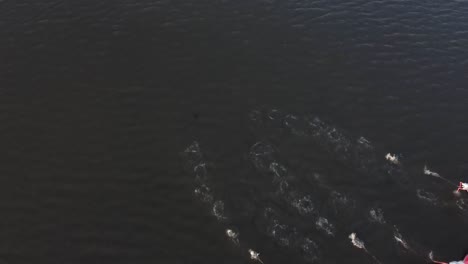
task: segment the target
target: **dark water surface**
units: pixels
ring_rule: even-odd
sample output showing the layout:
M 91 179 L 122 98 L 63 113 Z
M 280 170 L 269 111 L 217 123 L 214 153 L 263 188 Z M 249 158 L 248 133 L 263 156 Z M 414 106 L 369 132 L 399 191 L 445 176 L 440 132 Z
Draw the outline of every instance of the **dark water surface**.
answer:
M 363 1 L 359 0 L 295 1 L 170 1 L 92 1 L 4 0 L 0 2 L 0 198 L 0 260 L 9 263 L 249 263 L 247 248 L 258 250 L 265 263 L 376 263 L 370 253 L 382 263 L 426 263 L 425 257 L 431 249 L 439 259 L 457 259 L 468 246 L 468 196 L 453 197 L 453 186 L 421 172 L 425 164 L 451 181 L 468 180 L 468 74 L 468 1 Z M 365 243 L 369 254 L 352 246 L 347 236 L 354 231 Z M 224 228 L 233 228 L 241 234 L 239 247 L 226 238 Z M 193 191 L 203 185 L 209 187 L 213 200 L 203 201 Z M 401 154 L 402 166 L 393 166 L 384 160 L 386 152 Z M 316 222 L 325 217 L 333 227 L 332 235 L 319 228 Z M 381 209 L 386 222 L 369 219 L 369 211 Z M 392 237 L 397 228 L 411 249 L 406 249 Z M 315 115 L 325 122 L 319 128 L 310 126 Z M 199 164 L 206 164 L 206 171 L 192 171 Z M 370 141 L 369 146 L 358 142 L 361 136 Z M 180 154 L 191 145 L 191 155 Z

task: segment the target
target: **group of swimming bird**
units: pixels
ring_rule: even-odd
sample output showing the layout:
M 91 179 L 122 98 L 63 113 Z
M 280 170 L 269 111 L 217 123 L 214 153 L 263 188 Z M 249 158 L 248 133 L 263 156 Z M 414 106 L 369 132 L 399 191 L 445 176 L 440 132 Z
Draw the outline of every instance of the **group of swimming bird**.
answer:
M 335 155 L 339 161 L 356 167 L 359 171 L 368 173 L 380 164 L 376 159 L 369 141 L 361 136 L 355 143 L 334 127 L 328 125 L 317 118 L 299 118 L 293 115 L 285 115 L 274 109 L 266 111 L 253 111 L 249 117 L 258 124 L 265 125 L 265 119 L 268 125 L 275 124 L 295 135 L 312 137 L 322 148 Z M 316 227 L 329 236 L 334 236 L 336 227 L 326 218 L 317 214 L 310 195 L 301 193 L 300 187 L 301 183 L 295 178 L 291 176 L 289 171 L 275 156 L 277 152 L 273 146 L 260 141 L 252 146 L 250 157 L 258 171 L 273 174 L 273 190 L 274 196 L 295 208 L 300 215 L 305 217 L 315 219 Z M 264 214 L 267 227 L 266 231 L 278 244 L 287 246 L 303 252 L 307 262 L 314 263 L 318 258 L 312 255 L 316 253 L 317 245 L 308 235 L 302 235 L 300 230 L 283 223 L 273 207 L 265 207 Z M 200 150 L 199 144 L 195 141 L 183 151 L 190 169 L 195 175 L 196 187 L 194 193 L 202 202 L 208 203 L 218 220 L 226 222 L 226 215 L 223 201 L 216 199 L 214 192 L 210 187 L 206 161 Z M 349 208 L 353 209 L 355 201 L 349 199 L 341 193 L 336 191 L 321 180 L 321 176 L 315 173 L 315 177 L 329 197 L 329 203 L 336 214 L 342 214 L 342 217 L 350 217 L 345 213 Z M 395 225 L 393 225 L 393 239 L 406 250 L 436 263 L 444 263 L 433 260 L 431 252 L 423 257 L 420 251 L 414 249 L 405 241 Z M 353 246 L 364 251 L 376 263 L 381 263 L 366 247 L 365 243 L 357 236 L 356 232 L 351 232 L 348 237 Z M 460 191 L 468 191 L 468 183 L 460 182 L 458 186 L 446 178 L 424 166 L 423 173 L 443 180 L 448 183 L 457 187 L 454 193 L 459 194 Z M 401 164 L 400 158 L 397 154 L 386 153 L 385 158 L 390 166 L 382 170 L 387 173 L 398 169 Z M 369 212 L 370 219 L 381 224 L 386 224 L 382 210 L 378 208 L 372 208 Z M 240 245 L 240 233 L 228 227 L 224 233 L 230 241 L 236 245 Z M 249 247 L 242 247 L 248 252 L 248 256 L 254 261 L 263 263 L 259 252 Z M 293 186 L 298 188 L 293 190 Z
M 429 170 L 427 166 L 425 165 L 423 169 L 423 173 L 426 175 L 433 176 L 441 179 L 451 184 L 456 186 L 454 183 L 447 179 L 441 176 L 440 175 L 439 173 Z M 385 157 L 388 161 L 396 165 L 400 164 L 399 163 L 399 160 L 397 155 L 395 154 L 387 153 Z M 457 196 L 460 191 L 464 191 L 468 192 L 468 183 L 460 182 L 459 183 L 459 184 L 454 192 Z

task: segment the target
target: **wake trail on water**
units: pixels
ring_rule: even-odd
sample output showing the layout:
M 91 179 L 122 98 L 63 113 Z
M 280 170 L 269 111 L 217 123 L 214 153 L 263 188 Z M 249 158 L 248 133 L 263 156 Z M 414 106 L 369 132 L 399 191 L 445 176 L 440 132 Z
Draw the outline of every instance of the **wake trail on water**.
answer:
M 365 246 L 364 242 L 357 237 L 356 233 L 352 233 L 348 236 L 351 241 L 351 242 L 356 248 L 361 249 L 368 255 L 377 263 L 379 264 L 381 263 L 374 255 L 369 252 Z
M 245 246 L 240 239 L 240 234 L 237 230 L 237 227 L 233 226 L 231 219 L 226 214 L 225 204 L 223 200 L 217 199 L 211 187 L 211 182 L 212 180 L 207 168 L 207 162 L 201 150 L 198 142 L 194 141 L 181 153 L 186 165 L 188 171 L 194 175 L 194 180 L 195 184 L 194 193 L 195 197 L 204 204 L 211 208 L 211 213 L 220 223 L 222 223 L 229 228 L 225 229 L 225 234 L 231 243 L 238 247 L 243 252 L 250 253 L 250 258 L 259 262 L 265 264 L 259 257 L 259 253 Z
M 453 186 L 458 187 L 458 185 L 444 177 L 442 177 L 439 173 L 432 171 L 427 168 L 427 165 L 425 165 L 423 169 L 424 174 L 427 175 L 435 177 L 441 179 L 447 183 Z
M 250 258 L 259 261 L 252 252 L 259 253 L 246 246 L 251 242 L 240 239 L 240 231 L 237 225 L 238 221 L 253 224 L 249 218 L 253 216 L 254 230 L 267 237 L 276 245 L 301 258 L 306 263 L 321 263 L 328 258 L 335 258 L 324 254 L 328 246 L 333 246 L 337 252 L 347 251 L 341 242 L 349 238 L 353 246 L 361 249 L 376 263 L 381 263 L 382 256 L 389 256 L 391 248 L 375 248 L 371 236 L 378 233 L 389 241 L 393 240 L 398 252 L 413 256 L 426 261 L 428 249 L 413 240 L 405 239 L 393 221 L 384 216 L 384 204 L 394 204 L 393 196 L 382 196 L 380 192 L 364 186 L 383 186 L 399 192 L 403 192 L 417 197 L 417 201 L 428 203 L 436 207 L 447 207 L 449 204 L 423 188 L 420 184 L 411 183 L 411 178 L 405 167 L 402 156 L 394 154 L 378 154 L 375 146 L 367 139 L 361 136 L 356 139 L 336 127 L 329 124 L 316 117 L 285 114 L 276 109 L 266 110 L 251 111 L 249 116 L 254 128 L 254 142 L 247 151 L 246 161 L 253 168 L 237 180 L 243 184 L 233 188 L 221 186 L 221 192 L 215 184 L 210 164 L 202 153 L 198 142 L 193 142 L 182 153 L 189 172 L 194 175 L 194 194 L 197 199 L 208 207 L 210 212 L 226 229 L 225 234 L 231 242 L 244 252 L 250 252 Z M 334 171 L 323 170 L 320 163 L 315 162 L 300 164 L 302 170 L 297 169 L 297 159 L 288 159 L 289 155 L 284 156 L 283 148 L 287 146 L 288 138 L 299 138 L 302 144 L 312 142 L 317 148 L 312 149 L 319 155 L 329 155 L 335 161 L 344 165 L 352 177 L 333 177 Z M 451 181 L 424 166 L 423 173 L 454 185 Z M 468 211 L 468 203 L 463 199 L 459 199 L 454 203 L 460 211 Z M 224 200 L 242 199 L 242 207 Z M 355 230 L 368 242 L 372 253 L 357 235 Z M 341 184 L 344 178 L 347 184 Z M 228 194 L 223 189 L 229 190 Z
M 249 115 L 250 120 L 254 128 L 260 131 L 269 133 L 273 135 L 280 135 L 284 138 L 289 136 L 304 139 L 311 140 L 343 164 L 350 168 L 354 168 L 361 175 L 362 179 L 355 179 L 361 184 L 381 185 L 390 182 L 397 183 L 392 185 L 394 189 L 399 191 L 404 190 L 416 193 L 416 197 L 424 202 L 428 202 L 437 207 L 453 207 L 453 203 L 438 200 L 433 194 L 421 187 L 420 183 L 414 182 L 405 168 L 400 156 L 395 154 L 387 153 L 384 158 L 389 162 L 383 162 L 381 155 L 376 153 L 376 148 L 372 145 L 371 141 L 362 136 L 354 138 L 333 125 L 324 121 L 317 116 L 309 115 L 296 115 L 285 113 L 277 109 L 260 108 L 252 111 Z M 425 166 L 423 170 L 424 174 L 441 179 L 449 185 L 458 187 L 458 185 L 436 172 L 431 171 Z M 464 203 L 456 201 L 457 208 L 461 209 L 459 204 Z M 457 191 L 453 191 L 457 197 L 461 194 Z
M 276 193 L 280 194 L 280 198 L 289 203 L 291 207 L 296 209 L 302 216 L 304 212 L 312 212 L 313 207 L 309 206 L 305 206 L 308 210 L 297 206 L 294 199 L 294 195 L 298 195 L 297 188 L 290 188 L 293 186 L 292 181 L 296 180 L 291 170 L 284 165 L 279 165 L 283 163 L 279 159 L 280 154 L 277 151 L 278 148 L 264 142 L 258 142 L 252 146 L 250 153 L 251 159 L 255 167 L 261 172 L 270 172 L 273 177 L 271 181 L 278 184 Z M 322 182 L 317 185 L 322 187 L 322 191 L 328 192 L 328 202 L 326 202 L 325 210 L 319 205 L 312 215 L 315 218 L 316 228 L 329 236 L 334 237 L 336 232 L 336 227 L 330 223 L 328 219 L 321 215 L 331 213 L 334 217 L 339 217 L 343 222 L 350 223 L 361 221 L 366 218 L 354 209 L 365 207 L 353 199 L 346 196 Z M 405 241 L 396 226 L 386 225 L 387 221 L 384 218 L 382 209 L 377 207 L 372 207 L 368 213 L 368 218 L 370 222 L 377 223 L 388 228 L 393 228 L 394 232 L 393 238 L 395 239 L 396 244 L 402 246 L 404 250 L 417 256 L 422 256 L 410 247 L 409 243 Z M 270 231 L 273 236 L 278 236 L 278 234 L 295 233 L 295 230 L 291 231 L 281 225 L 276 220 L 273 223 L 274 228 Z M 283 236 L 277 241 L 281 244 L 285 246 L 290 244 L 290 239 Z M 373 255 L 366 247 L 365 251 L 370 256 L 378 263 L 380 262 L 375 255 Z M 315 199 L 310 194 L 305 194 L 309 205 Z M 284 193 L 288 188 L 295 191 L 292 193 Z M 347 227 L 345 226 L 338 227 L 342 233 Z M 285 179 L 291 179 L 286 183 Z M 326 209 L 332 209 L 331 211 Z

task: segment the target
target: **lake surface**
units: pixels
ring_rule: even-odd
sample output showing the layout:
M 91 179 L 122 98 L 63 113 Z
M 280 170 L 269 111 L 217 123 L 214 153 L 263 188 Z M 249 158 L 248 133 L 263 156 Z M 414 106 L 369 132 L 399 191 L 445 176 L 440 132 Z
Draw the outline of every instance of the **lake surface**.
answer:
M 280 1 L 272 0 L 250 1 L 152 1 L 142 0 L 92 1 L 0 0 L 0 194 L 0 260 L 4 263 L 113 263 L 252 263 L 246 250 L 256 249 L 264 263 L 427 263 L 430 250 L 438 260 L 459 260 L 468 246 L 468 192 L 454 197 L 452 184 L 468 180 L 468 1 L 368 1 L 356 0 Z M 347 236 L 354 231 L 367 249 L 355 248 Z M 224 234 L 229 227 L 239 234 L 237 245 Z M 385 160 L 386 153 L 398 154 L 400 164 L 395 165 Z M 424 165 L 446 179 L 423 174 Z

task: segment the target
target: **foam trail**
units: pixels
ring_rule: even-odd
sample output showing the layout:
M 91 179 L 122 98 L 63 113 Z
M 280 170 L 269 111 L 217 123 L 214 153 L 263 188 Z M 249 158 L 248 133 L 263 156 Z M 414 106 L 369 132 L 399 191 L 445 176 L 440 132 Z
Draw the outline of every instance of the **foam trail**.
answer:
M 223 221 L 227 219 L 227 218 L 225 215 L 224 202 L 220 200 L 218 200 L 214 202 L 212 209 L 212 213 L 218 220 Z
M 306 217 L 312 217 L 317 229 L 329 236 L 334 236 L 335 230 L 335 226 L 327 219 L 320 216 L 320 212 L 317 210 L 320 206 L 316 207 L 314 200 L 313 195 L 298 191 L 294 186 L 300 187 L 301 183 L 297 182 L 298 178 L 293 176 L 288 169 L 274 158 L 274 156 L 279 156 L 275 147 L 263 142 L 258 142 L 251 147 L 250 156 L 254 165 L 260 172 L 269 173 L 272 177 L 272 183 L 276 190 L 275 195 L 293 209 L 300 215 Z M 349 216 L 355 208 L 355 201 L 347 197 L 343 194 L 328 188 L 323 189 L 329 194 L 327 202 L 332 212 L 336 215 Z M 278 244 L 285 246 L 291 244 L 290 237 L 280 234 L 297 232 L 294 230 L 287 230 L 286 226 L 275 220 L 272 224 L 269 232 L 273 234 L 277 240 Z M 271 164 L 268 166 L 268 161 Z
M 304 237 L 299 244 L 300 251 L 303 257 L 307 262 L 311 263 L 315 263 L 318 259 L 318 247 L 316 243 L 310 238 L 308 237 Z
M 417 189 L 416 192 L 417 197 L 422 200 L 424 200 L 434 205 L 436 205 L 438 204 L 438 200 L 434 194 L 430 192 L 426 191 L 422 189 Z
M 350 239 L 352 244 L 356 247 L 360 249 L 364 249 L 364 250 L 366 249 L 365 246 L 364 242 L 357 237 L 356 233 L 352 233 L 348 236 Z
M 365 201 L 356 201 L 345 196 L 341 191 L 326 185 L 317 175 L 315 180 L 320 184 L 314 185 L 318 188 L 316 193 L 306 189 L 301 193 L 300 179 L 295 176 L 278 157 L 282 157 L 277 148 L 264 142 L 257 142 L 250 150 L 250 156 L 254 165 L 260 172 L 270 174 L 278 198 L 284 201 L 302 216 L 311 216 L 317 230 L 328 236 L 335 236 L 335 227 L 323 216 L 344 218 L 350 222 L 365 218 L 366 222 L 372 221 L 392 228 L 386 220 L 381 209 L 371 207 L 364 211 L 356 210 L 364 207 Z M 319 146 L 321 151 L 327 152 L 337 158 L 337 162 L 342 162 L 367 176 L 372 175 L 378 175 L 377 180 L 386 180 L 390 176 L 397 180 L 407 180 L 407 174 L 401 166 L 395 166 L 378 156 L 371 142 L 363 137 L 353 139 L 333 126 L 324 122 L 318 118 L 298 117 L 291 115 L 282 115 L 281 112 L 275 110 L 272 114 L 263 115 L 259 112 L 255 112 L 256 123 L 263 122 L 267 128 L 272 129 L 273 133 L 280 132 L 288 132 L 290 135 L 310 139 Z M 296 241 L 299 230 L 294 226 L 288 226 L 277 220 L 272 222 L 267 232 L 279 244 L 286 247 L 291 247 Z M 440 203 L 435 196 L 422 190 L 418 190 L 417 194 L 419 198 L 436 204 Z M 406 250 L 411 251 L 407 242 L 400 235 L 388 233 L 389 238 L 394 240 Z M 325 204 L 320 204 L 319 200 L 313 199 L 315 208 L 306 200 L 301 198 L 311 195 L 315 198 L 323 198 L 325 190 L 328 196 L 325 200 Z M 376 262 L 381 262 L 365 248 L 366 253 Z M 394 161 L 399 164 L 398 156 L 390 154 Z M 338 231 L 343 227 L 337 222 L 336 228 Z
M 394 226 L 394 237 L 395 241 L 405 249 L 417 255 L 418 255 L 416 251 L 409 246 L 407 242 L 403 239 L 403 237 L 396 226 Z
M 403 249 L 423 259 L 424 259 L 424 261 L 432 260 L 432 258 L 430 255 L 429 258 L 425 255 L 427 253 L 421 253 L 421 251 L 423 251 L 420 246 L 416 245 L 416 248 L 419 248 L 419 250 L 416 250 L 413 246 L 412 248 L 409 244 L 403 237 L 396 226 L 394 224 L 393 229 L 393 233 L 395 242 L 402 247 L 403 247 Z M 432 251 L 429 253 L 432 254 Z
M 468 204 L 466 200 L 464 199 L 459 199 L 456 201 L 456 205 L 460 210 L 464 211 L 468 209 Z
M 250 257 L 251 259 L 259 262 L 263 264 L 265 263 L 260 259 L 259 255 L 261 254 L 251 249 L 248 250 L 248 251 L 250 255 Z
M 393 180 L 403 181 L 407 181 L 406 171 L 402 171 L 397 168 L 389 168 L 387 164 L 379 159 L 373 144 L 367 139 L 363 137 L 355 138 L 334 126 L 321 120 L 319 117 L 306 115 L 302 116 L 297 116 L 283 113 L 277 110 L 262 109 L 253 111 L 250 115 L 254 124 L 260 127 L 262 132 L 265 128 L 271 130 L 272 133 L 280 132 L 282 136 L 286 132 L 293 136 L 311 139 L 324 150 L 330 154 L 339 161 L 347 165 L 355 168 L 360 172 L 368 176 L 373 176 L 372 179 L 377 181 L 386 180 L 390 173 Z
M 275 188 L 277 197 L 285 202 L 301 216 L 312 216 L 316 229 L 328 236 L 335 237 L 336 227 L 326 218 L 321 216 L 319 211 L 316 208 L 311 194 L 302 193 L 293 187 L 300 187 L 301 183 L 297 182 L 298 178 L 291 174 L 288 168 L 281 164 L 276 157 L 280 156 L 275 147 L 265 142 L 258 142 L 250 148 L 250 157 L 252 162 L 259 172 L 267 173 L 272 176 L 271 182 Z M 324 208 L 337 217 L 346 218 L 352 221 L 356 216 L 356 207 L 358 206 L 356 201 L 326 185 L 322 185 L 320 191 L 326 191 L 328 198 Z M 270 218 L 269 223 L 263 225 L 267 228 L 266 232 L 280 245 L 285 247 L 289 247 L 297 242 L 297 238 L 298 232 L 295 227 L 284 224 L 278 219 L 270 219 L 273 214 L 272 208 L 268 208 L 265 212 Z M 384 224 L 383 214 L 381 209 L 374 209 L 374 215 L 375 221 Z M 361 144 L 368 144 L 366 139 L 360 138 Z
M 334 236 L 335 231 L 335 227 L 330 223 L 329 223 L 328 219 L 327 219 L 323 217 L 318 217 L 318 218 L 316 221 L 316 225 L 317 229 L 324 231 L 327 235 L 332 236 Z
M 255 167 L 260 170 L 267 170 L 270 168 L 271 164 L 275 162 L 275 156 L 277 155 L 277 151 L 272 145 L 262 141 L 259 141 L 254 144 L 250 149 L 250 153 L 249 154 Z
M 429 260 L 433 262 L 433 263 L 442 264 L 449 264 L 453 263 L 456 264 L 461 263 L 465 263 L 462 261 L 455 261 L 447 263 L 447 262 L 438 261 L 433 259 L 433 251 L 430 251 L 428 255 Z
M 182 153 L 186 160 L 192 168 L 194 168 L 198 165 L 202 163 L 203 159 L 203 156 L 200 150 L 200 149 L 199 145 L 197 141 L 195 141 L 187 147 Z
M 386 222 L 383 214 L 383 210 L 380 208 L 371 208 L 369 212 L 370 220 L 374 222 L 377 222 L 381 224 L 385 224 Z
M 277 244 L 284 247 L 290 247 L 293 243 L 294 236 L 298 235 L 296 229 L 285 224 L 281 222 L 278 218 L 278 213 L 272 208 L 269 207 L 264 210 L 263 218 L 267 221 L 262 225 L 265 229 L 267 236 L 271 237 Z
M 428 169 L 426 165 L 425 165 L 423 169 L 424 174 L 427 175 L 435 177 L 443 180 L 451 185 L 458 187 L 458 185 L 447 179 L 436 172 L 434 172 Z
M 424 172 L 424 174 L 436 177 L 442 177 L 436 172 L 434 172 L 428 169 L 427 166 L 428 165 L 425 165 L 423 170 Z
M 353 137 L 344 131 L 337 128 L 331 123 L 327 123 L 316 117 L 305 115 L 296 116 L 281 112 L 275 109 L 270 111 L 266 109 L 252 112 L 251 117 L 255 124 L 260 126 L 259 133 L 270 132 L 272 139 L 280 139 L 285 135 L 299 138 L 303 142 L 311 144 L 323 153 L 331 154 L 335 161 L 343 163 L 347 167 L 357 171 L 360 177 L 368 177 L 367 182 L 377 183 L 391 181 L 391 183 L 404 183 L 403 187 L 405 191 L 416 193 L 419 199 L 437 205 L 446 205 L 442 199 L 438 199 L 434 194 L 421 189 L 407 183 L 412 181 L 404 167 L 393 165 L 400 163 L 399 156 L 388 153 L 387 160 L 383 159 L 369 140 L 363 137 Z M 416 256 L 421 257 L 424 250 L 414 241 L 406 241 L 396 228 L 392 230 L 391 218 L 385 219 L 382 211 L 375 207 L 364 207 L 368 200 L 362 200 L 357 196 L 357 202 L 341 194 L 342 190 L 330 187 L 325 184 L 316 175 L 316 181 L 321 184 L 315 185 L 317 193 L 302 189 L 300 178 L 290 172 L 296 172 L 300 175 L 301 168 L 296 171 L 296 167 L 288 168 L 284 166 L 289 162 L 280 162 L 277 157 L 280 156 L 275 147 L 265 147 L 266 143 L 258 143 L 250 150 L 267 150 L 265 151 L 253 151 L 256 155 L 251 155 L 254 165 L 260 172 L 270 174 L 274 190 L 281 189 L 275 193 L 275 199 L 279 198 L 282 207 L 285 201 L 301 215 L 315 223 L 317 230 L 331 236 L 335 231 L 327 232 L 324 215 L 332 221 L 336 216 L 346 222 L 352 222 L 357 220 L 359 215 L 361 222 L 363 217 L 366 223 L 373 222 L 380 223 L 376 225 L 372 225 L 371 228 L 384 226 L 388 231 L 388 238 L 395 241 L 400 250 L 415 252 Z M 274 240 L 280 245 L 292 245 L 297 237 L 301 235 L 300 225 L 286 225 L 291 222 L 273 221 L 269 231 L 275 234 Z M 300 199 L 311 194 L 315 212 L 311 210 L 305 211 Z M 441 178 L 445 181 L 449 181 L 431 170 L 429 176 Z M 336 228 L 340 231 L 343 227 L 340 221 L 336 221 Z M 464 207 L 464 201 L 457 202 L 458 207 Z M 380 263 L 373 255 L 373 260 Z M 380 254 L 376 251 L 376 255 L 380 257 Z M 354 173 L 349 177 L 355 177 Z M 418 255 L 413 249 L 417 249 Z M 397 188 L 402 186 L 393 185 Z M 332 182 L 329 186 L 334 186 Z M 322 191 L 327 190 L 326 194 Z M 372 255 L 366 250 L 367 254 Z M 315 175 L 307 171 L 311 175 Z
M 261 228 L 265 234 L 273 240 L 277 244 L 282 247 L 290 249 L 298 253 L 309 263 L 315 263 L 319 258 L 319 252 L 317 244 L 312 239 L 312 238 L 306 235 L 304 230 L 298 230 L 298 227 L 286 224 L 285 222 L 280 219 L 280 216 L 276 210 L 270 207 L 264 208 L 264 211 L 261 220 Z
M 231 229 L 226 229 L 225 233 L 226 233 L 227 236 L 234 244 L 239 245 L 239 234 L 234 231 Z
M 207 185 L 203 184 L 199 187 L 195 188 L 194 193 L 198 198 L 200 200 L 205 203 L 210 204 L 212 204 L 214 200 L 214 198 L 211 190 Z
M 261 141 L 254 144 L 250 149 L 249 157 L 251 161 L 255 167 L 259 172 L 269 174 L 273 176 L 272 182 L 276 188 L 277 195 L 281 195 L 286 194 L 286 198 L 290 196 L 288 177 L 289 177 L 289 173 L 286 167 L 281 164 L 277 161 L 278 152 L 274 146 L 270 144 Z
M 232 221 L 226 215 L 225 204 L 223 200 L 218 200 L 209 185 L 210 179 L 204 156 L 200 149 L 199 143 L 195 141 L 184 150 L 182 154 L 187 164 L 188 169 L 195 177 L 194 181 L 196 185 L 194 190 L 194 194 L 198 199 L 209 207 L 211 214 L 215 216 L 218 221 L 225 223 Z M 240 247 L 241 247 L 239 239 L 239 233 L 231 229 L 226 229 L 225 234 L 231 242 Z M 263 264 L 259 257 L 259 253 L 252 251 L 255 260 Z
M 200 201 L 204 203 L 211 208 L 211 214 L 216 217 L 220 221 L 224 221 L 228 220 L 225 211 L 225 206 L 223 200 L 216 200 L 212 190 L 209 183 L 209 175 L 204 157 L 204 156 L 197 141 L 195 141 L 187 147 L 182 153 L 186 161 L 188 166 L 188 170 L 191 171 L 195 178 L 196 185 L 194 189 L 194 194 Z
M 348 236 L 351 241 L 352 244 L 356 247 L 363 250 L 378 263 L 381 263 L 374 255 L 369 252 L 365 246 L 364 242 L 357 237 L 356 233 L 352 233 Z
M 300 213 L 298 214 L 305 215 L 312 214 L 314 211 L 315 207 L 312 201 L 312 198 L 308 195 L 302 197 L 293 199 L 293 200 L 291 203 L 294 208 Z
M 198 163 L 200 164 L 195 165 L 194 169 L 193 167 L 193 173 L 194 171 L 196 181 L 201 182 L 203 182 L 207 181 L 207 177 L 208 173 L 206 168 L 206 164 L 203 162 Z
M 312 197 L 309 195 L 302 195 L 294 190 L 290 185 L 290 181 L 294 181 L 295 178 L 291 174 L 286 166 L 277 161 L 278 152 L 273 145 L 263 142 L 258 142 L 250 148 L 250 158 L 253 164 L 259 172 L 267 174 L 272 176 L 271 182 L 273 187 L 275 188 L 275 195 L 284 201 L 290 206 L 294 208 L 302 216 L 315 214 L 314 213 L 315 206 Z

